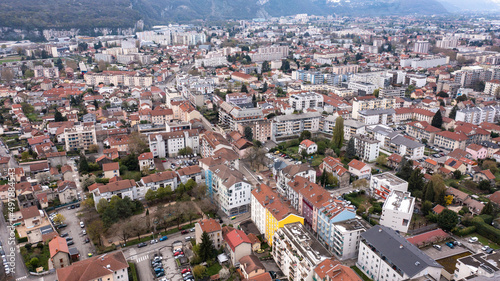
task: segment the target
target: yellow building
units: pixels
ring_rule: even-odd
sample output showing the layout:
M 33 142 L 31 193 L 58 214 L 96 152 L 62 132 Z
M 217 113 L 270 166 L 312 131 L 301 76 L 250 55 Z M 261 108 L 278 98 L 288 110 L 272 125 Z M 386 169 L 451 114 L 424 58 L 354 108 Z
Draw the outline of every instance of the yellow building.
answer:
M 262 184 L 252 191 L 251 206 L 251 217 L 254 222 L 261 233 L 263 233 L 269 245 L 272 245 L 273 240 L 273 236 L 276 230 L 282 227 L 286 224 L 297 222 L 304 223 L 304 218 L 298 215 L 295 210 L 267 185 Z

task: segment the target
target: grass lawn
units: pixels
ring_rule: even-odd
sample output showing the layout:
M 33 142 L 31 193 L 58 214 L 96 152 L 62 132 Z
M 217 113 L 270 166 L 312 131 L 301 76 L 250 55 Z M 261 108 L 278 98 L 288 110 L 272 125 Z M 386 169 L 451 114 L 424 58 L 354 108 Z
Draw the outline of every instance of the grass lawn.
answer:
M 28 251 L 25 247 L 20 247 L 21 254 L 26 265 L 30 271 L 35 272 L 37 267 L 43 266 L 44 270 L 48 270 L 48 262 L 50 258 L 49 246 L 44 244 L 43 243 L 43 247 L 39 248 L 35 243 Z M 30 262 L 34 258 L 38 259 L 38 263 L 34 265 L 33 266 Z
M 213 265 L 207 268 L 206 274 L 209 276 L 211 276 L 219 273 L 219 272 L 222 268 L 222 266 L 218 263 L 214 263 Z
M 352 266 L 351 269 L 353 269 L 361 278 L 362 279 L 365 281 L 369 281 L 373 280 L 371 279 L 367 276 L 356 266 Z
M 457 259 L 467 256 L 471 255 L 471 253 L 469 252 L 465 252 L 460 254 L 455 255 L 445 258 L 437 260 L 436 260 L 439 264 L 443 266 L 446 271 L 452 273 L 456 270 L 456 267 Z
M 21 57 L 5 57 L 7 58 L 2 58 L 0 59 L 0 63 L 5 63 L 19 61 L 21 60 Z
M 326 157 L 323 155 L 314 155 L 314 157 L 312 161 L 311 166 L 316 167 L 320 165 L 323 161 L 323 159 Z
M 371 204 L 369 204 L 369 200 L 368 196 L 364 194 L 362 195 L 357 194 L 359 195 L 354 196 L 352 194 L 346 195 L 346 199 L 348 199 L 354 205 L 358 208 L 362 205 L 363 205 L 368 209 Z
M 497 244 L 480 235 L 476 233 L 474 233 L 466 237 L 467 239 L 470 237 L 477 237 L 479 242 L 484 245 L 486 245 L 496 250 L 499 249 L 500 249 L 500 245 Z

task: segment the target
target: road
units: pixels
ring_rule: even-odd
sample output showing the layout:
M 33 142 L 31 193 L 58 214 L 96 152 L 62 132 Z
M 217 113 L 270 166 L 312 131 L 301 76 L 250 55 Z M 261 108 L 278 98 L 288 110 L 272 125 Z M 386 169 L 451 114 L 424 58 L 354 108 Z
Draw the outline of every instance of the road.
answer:
M 5 144 L 1 141 L 0 142 L 0 156 L 5 157 L 10 157 L 9 164 L 9 168 L 15 168 L 19 167 L 19 165 L 18 163 L 12 155 L 10 155 L 10 152 Z
M 4 218 L 3 213 L 3 203 L 2 206 L 2 215 L 0 219 L 0 229 L 3 229 L 0 232 L 0 242 L 1 240 L 3 249 L 8 257 L 11 253 L 10 249 L 14 245 L 9 245 L 8 242 L 9 232 L 7 229 L 8 225 Z M 29 274 L 24 264 L 17 245 L 15 245 L 15 270 L 13 276 L 17 279 L 23 278 Z

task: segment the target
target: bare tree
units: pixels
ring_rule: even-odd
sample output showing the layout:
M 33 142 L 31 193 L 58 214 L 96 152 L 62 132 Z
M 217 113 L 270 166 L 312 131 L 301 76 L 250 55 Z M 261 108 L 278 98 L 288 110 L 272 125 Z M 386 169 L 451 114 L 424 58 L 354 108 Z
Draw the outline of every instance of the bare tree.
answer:
M 14 74 L 11 69 L 5 68 L 0 72 L 0 78 L 5 81 L 9 83 L 13 80 L 14 76 Z
M 145 135 L 140 134 L 142 133 L 136 132 L 134 132 L 129 135 L 129 139 L 128 143 L 129 147 L 129 152 L 138 155 L 142 153 L 148 146 Z
M 198 202 L 198 205 L 203 212 L 206 213 L 213 213 L 217 211 L 217 207 L 210 199 L 206 198 Z
M 124 222 L 120 224 L 120 227 L 118 233 L 119 239 L 124 241 L 124 244 L 126 244 L 128 239 L 132 236 L 132 231 L 134 226 L 130 223 L 131 222 L 125 223 Z
M 245 158 L 250 164 L 253 169 L 258 169 L 264 162 L 266 152 L 265 149 L 254 146 L 246 152 Z

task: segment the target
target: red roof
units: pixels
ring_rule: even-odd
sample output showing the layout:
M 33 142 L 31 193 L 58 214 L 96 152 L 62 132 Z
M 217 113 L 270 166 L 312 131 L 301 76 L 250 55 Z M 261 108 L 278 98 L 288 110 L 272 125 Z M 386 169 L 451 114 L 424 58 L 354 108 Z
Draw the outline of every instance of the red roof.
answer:
M 442 211 L 446 209 L 445 207 L 439 204 L 437 204 L 433 209 L 433 210 L 436 214 L 440 214 Z
M 438 229 L 418 235 L 411 237 L 407 238 L 407 241 L 418 247 L 420 245 L 424 245 L 428 243 L 432 243 L 437 241 L 441 241 L 449 237 L 449 235 L 441 229 Z
M 251 244 L 251 242 L 247 235 L 242 231 L 237 229 L 234 229 L 226 235 L 225 239 L 224 239 L 229 246 L 232 250 L 234 252 L 236 247 L 243 243 L 246 243 Z
M 62 252 L 70 254 L 69 253 L 69 251 L 66 239 L 61 237 L 57 236 L 49 242 L 49 246 L 50 256 L 51 258 L 55 256 L 58 252 Z
M 307 148 L 314 144 L 316 144 L 312 141 L 307 139 L 305 140 L 304 140 L 299 144 L 305 146 Z

